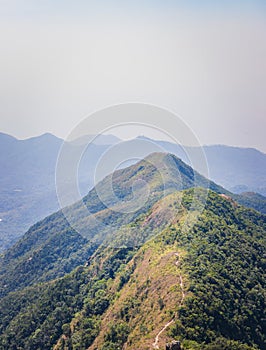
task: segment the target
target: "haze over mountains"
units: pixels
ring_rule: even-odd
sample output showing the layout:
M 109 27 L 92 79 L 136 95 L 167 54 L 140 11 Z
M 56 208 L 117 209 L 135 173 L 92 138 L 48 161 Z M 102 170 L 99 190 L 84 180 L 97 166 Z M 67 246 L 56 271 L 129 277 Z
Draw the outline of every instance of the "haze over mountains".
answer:
M 265 241 L 266 217 L 258 212 L 239 205 L 227 190 L 202 176 L 172 154 L 154 153 L 139 162 L 106 177 L 79 202 L 38 222 L 12 247 L 3 254 L 0 260 L 0 349 L 48 350 L 53 348 L 58 350 L 71 349 L 110 350 L 126 348 L 130 350 L 164 349 L 167 341 L 179 338 L 184 349 L 223 350 L 232 348 L 236 350 L 249 350 L 264 349 L 265 339 L 263 324 L 265 305 Z M 142 200 L 146 184 L 150 190 L 148 200 Z M 63 213 L 69 218 L 73 218 L 76 230 L 70 226 Z M 136 205 L 138 197 L 142 201 L 132 211 L 131 200 Z M 111 178 L 113 183 L 112 192 L 108 184 Z M 134 187 L 141 180 L 140 187 Z M 236 195 L 235 199 L 242 199 Z
M 0 210 L 0 251 L 12 244 L 33 224 L 59 208 L 56 194 L 55 177 L 56 160 L 63 140 L 50 134 L 46 134 L 26 140 L 18 140 L 11 136 L 0 133 L 0 165 L 1 169 L 0 184 L 1 205 Z M 236 193 L 245 192 L 257 192 L 262 195 L 266 195 L 266 178 L 265 174 L 266 162 L 266 155 L 254 149 L 249 149 L 224 146 L 203 146 L 206 155 L 209 168 L 210 178 L 227 189 Z M 94 185 L 94 170 L 99 159 L 110 146 L 120 141 L 113 135 L 102 135 L 94 140 L 87 148 L 81 160 L 78 176 L 81 194 L 85 195 Z M 144 138 L 154 144 L 155 150 L 159 147 L 166 152 L 170 152 L 176 155 L 189 164 L 189 160 L 182 147 L 168 142 L 152 140 Z M 91 137 L 85 136 L 68 144 L 69 152 L 78 152 Z M 264 197 L 248 193 L 246 197 L 247 203 L 260 201 L 260 207 L 263 212 Z M 151 152 L 142 149 L 143 157 Z M 134 140 L 123 145 L 130 144 L 134 148 Z M 188 150 L 193 153 L 193 147 Z

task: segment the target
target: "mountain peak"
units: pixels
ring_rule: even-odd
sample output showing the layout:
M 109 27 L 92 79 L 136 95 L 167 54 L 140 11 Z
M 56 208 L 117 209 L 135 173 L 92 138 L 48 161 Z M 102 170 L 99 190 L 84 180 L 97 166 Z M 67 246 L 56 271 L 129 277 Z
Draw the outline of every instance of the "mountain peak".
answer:
M 62 141 L 62 139 L 52 134 L 52 133 L 47 132 L 38 136 L 35 136 L 25 140 L 26 141 L 30 140 L 51 141 L 56 141 L 54 140 L 58 141 L 58 140 Z
M 158 166 L 161 165 L 167 166 L 170 167 L 176 167 L 181 165 L 186 167 L 189 168 L 191 168 L 186 164 L 179 158 L 175 155 L 171 153 L 161 152 L 154 152 L 144 158 L 144 161 L 146 161 Z
M 149 155 L 145 158 L 137 163 L 126 168 L 120 169 L 109 175 L 97 184 L 97 192 L 101 197 L 109 208 L 119 205 L 126 206 L 133 203 L 134 197 L 137 204 L 140 199 L 139 197 L 144 198 L 144 192 L 148 191 L 147 195 L 151 205 L 153 200 L 169 193 L 195 187 L 202 187 L 206 189 L 210 189 L 219 193 L 229 193 L 225 189 L 209 180 L 195 171 L 188 165 L 174 155 L 169 153 L 156 152 Z M 93 190 L 85 197 L 86 203 L 91 202 L 91 197 L 96 190 Z M 112 189 L 110 192 L 110 184 L 112 184 Z

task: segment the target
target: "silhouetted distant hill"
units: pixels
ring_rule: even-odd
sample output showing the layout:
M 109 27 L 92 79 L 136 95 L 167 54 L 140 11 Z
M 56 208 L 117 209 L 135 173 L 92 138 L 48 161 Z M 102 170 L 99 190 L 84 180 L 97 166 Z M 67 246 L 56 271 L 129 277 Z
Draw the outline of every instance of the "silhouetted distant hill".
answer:
M 72 144 L 79 145 L 87 144 L 91 142 L 92 142 L 96 145 L 113 145 L 121 141 L 119 138 L 113 135 L 109 134 L 105 135 L 86 135 L 71 141 Z
M 50 134 L 46 134 L 28 139 L 24 140 L 18 140 L 6 134 L 0 134 L 0 167 L 1 171 L 0 176 L 0 251 L 4 249 L 14 242 L 34 223 L 55 211 L 59 208 L 56 192 L 55 181 L 55 171 L 58 154 L 63 140 L 56 137 Z M 81 165 L 80 184 L 84 195 L 92 186 L 92 176 L 88 175 L 107 146 L 95 145 L 92 144 L 84 156 Z M 69 151 L 77 148 L 80 146 L 69 145 Z

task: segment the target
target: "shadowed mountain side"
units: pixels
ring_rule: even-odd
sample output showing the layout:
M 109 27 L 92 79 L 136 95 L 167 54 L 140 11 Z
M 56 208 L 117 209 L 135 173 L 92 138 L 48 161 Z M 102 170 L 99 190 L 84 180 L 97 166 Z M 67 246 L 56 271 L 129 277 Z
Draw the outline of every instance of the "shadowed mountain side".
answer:
M 0 252 L 12 244 L 33 224 L 59 209 L 56 191 L 55 176 L 56 165 L 58 154 L 63 142 L 64 141 L 50 134 L 45 134 L 41 136 L 25 140 L 18 140 L 2 133 L 0 136 L 0 166 L 1 170 L 0 185 L 0 194 L 1 198 L 0 209 Z M 84 196 L 92 186 L 93 171 L 100 156 L 105 150 L 107 146 L 104 146 L 91 144 L 86 151 L 80 162 L 80 169 L 78 177 L 81 192 Z M 81 153 L 82 146 L 67 145 L 68 151 L 70 155 L 74 153 Z

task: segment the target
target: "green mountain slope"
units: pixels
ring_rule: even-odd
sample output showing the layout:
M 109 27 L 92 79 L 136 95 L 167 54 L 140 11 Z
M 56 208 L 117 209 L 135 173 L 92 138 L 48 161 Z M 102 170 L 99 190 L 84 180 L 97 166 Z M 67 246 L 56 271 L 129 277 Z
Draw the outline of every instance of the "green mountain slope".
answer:
M 104 242 L 108 245 L 113 239 L 113 234 L 124 225 L 131 222 L 141 214 L 149 210 L 154 203 L 164 196 L 177 190 L 182 190 L 197 186 L 210 189 L 218 193 L 222 193 L 232 197 L 237 200 L 239 199 L 221 187 L 203 177 L 179 159 L 172 155 L 161 153 L 154 153 L 143 160 L 127 168 L 119 170 L 103 179 L 83 200 L 69 207 L 65 210 L 75 222 L 75 228 L 79 228 L 79 234 L 69 224 L 61 211 L 48 217 L 31 227 L 21 240 L 3 254 L 0 258 L 0 297 L 18 289 L 37 283 L 46 281 L 62 276 L 85 262 L 94 252 L 99 245 Z M 149 190 L 149 195 L 144 202 L 140 202 L 140 207 L 128 212 L 131 201 L 135 205 L 135 197 L 142 199 L 146 184 Z M 142 243 L 142 235 L 139 239 L 138 244 Z M 130 245 L 137 243 L 126 241 Z M 136 183 L 135 189 L 133 193 L 132 188 Z M 120 246 L 126 242 L 119 242 Z M 88 209 L 84 211 L 84 205 Z M 253 203 L 257 201 L 252 198 Z M 92 219 L 97 219 L 95 223 Z
M 120 241 L 121 237 L 131 237 L 136 231 L 150 234 L 150 239 L 140 247 L 118 249 L 101 245 L 86 266 L 79 267 L 65 277 L 24 289 L 8 295 L 0 300 L 1 325 L 0 330 L 0 349 L 81 349 L 96 349 L 101 350 L 122 349 L 164 349 L 167 341 L 177 339 L 181 341 L 183 349 L 220 350 L 224 349 L 247 350 L 265 348 L 265 260 L 266 246 L 265 241 L 266 217 L 254 211 L 240 206 L 231 200 L 213 192 L 209 192 L 207 203 L 196 224 L 192 227 L 188 224 L 198 212 L 199 206 L 190 207 L 193 196 L 193 189 L 182 192 L 175 192 L 156 202 L 146 213 L 142 213 L 129 224 L 123 226 L 114 234 L 114 240 Z M 160 218 L 170 211 L 172 214 L 167 226 L 161 225 Z M 202 190 L 198 192 L 198 204 L 206 193 Z
M 54 180 L 56 171 L 56 163 L 63 141 L 55 136 L 48 133 L 25 140 L 19 140 L 9 135 L 0 132 L 0 167 L 1 171 L 0 182 L 0 217 L 1 221 L 0 228 L 0 253 L 15 243 L 31 225 L 59 209 L 56 193 L 56 189 Z M 238 148 L 237 147 L 219 146 L 203 146 L 209 169 L 209 176 L 213 181 L 234 192 L 253 191 L 266 195 L 266 181 L 265 177 L 266 155 L 254 149 Z M 78 181 L 82 195 L 87 194 L 88 190 L 92 188 L 94 183 L 94 170 L 99 160 L 111 144 L 117 143 L 118 139 L 111 135 L 100 135 L 90 143 L 94 136 L 88 135 L 68 143 L 68 154 L 81 153 L 84 145 L 89 144 L 80 160 Z M 125 149 L 140 149 L 143 158 L 151 152 L 151 147 L 144 147 L 138 142 L 142 139 L 154 145 L 154 151 L 160 149 L 173 154 L 182 159 L 185 163 L 190 164 L 186 151 L 195 157 L 201 149 L 190 147 L 182 147 L 177 144 L 140 137 L 134 140 L 130 140 L 124 143 Z
M 0 258 L 0 296 L 5 295 L 9 292 L 30 285 L 58 277 L 72 270 L 86 260 L 93 252 L 99 244 L 103 242 L 122 226 L 150 208 L 158 199 L 168 193 L 197 185 L 204 187 L 210 186 L 214 191 L 228 193 L 227 191 L 194 172 L 193 169 L 174 156 L 161 153 L 157 153 L 149 156 L 144 160 L 125 169 L 119 170 L 102 180 L 83 200 L 69 207 L 67 211 L 75 221 L 81 235 L 70 226 L 61 211 L 48 217 L 31 227 L 21 240 L 3 254 Z M 130 213 L 117 211 L 117 205 L 126 209 L 132 198 L 132 185 L 140 180 L 148 184 L 150 195 L 147 201 L 141 204 L 140 208 Z M 137 191 L 137 195 L 142 198 L 141 186 Z M 110 186 L 110 180 L 112 180 L 114 193 Z M 90 218 L 97 219 L 96 225 Z M 103 197 L 99 198 L 98 194 L 99 190 Z M 103 198 L 109 208 L 102 202 Z M 84 204 L 88 209 L 84 211 Z
M 264 214 L 266 214 L 266 197 L 260 194 L 252 192 L 244 192 L 239 195 L 235 195 L 235 194 L 231 197 L 233 198 L 240 204 L 248 207 L 253 208 L 258 211 Z

